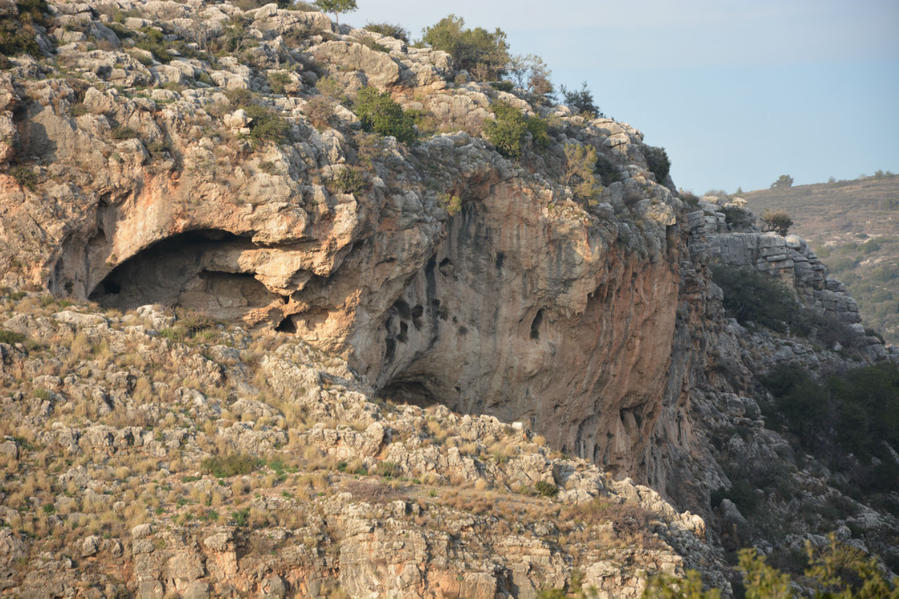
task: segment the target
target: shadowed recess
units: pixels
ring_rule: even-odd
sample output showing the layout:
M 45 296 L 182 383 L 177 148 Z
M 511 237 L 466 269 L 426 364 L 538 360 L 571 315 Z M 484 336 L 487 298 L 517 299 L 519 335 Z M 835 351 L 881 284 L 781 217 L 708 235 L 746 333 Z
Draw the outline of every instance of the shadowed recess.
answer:
M 279 296 L 272 293 L 250 273 L 240 272 L 237 258 L 241 251 L 255 247 L 249 240 L 221 230 L 198 230 L 177 235 L 158 242 L 141 251 L 112 270 L 90 293 L 90 298 L 104 306 L 126 310 L 153 303 L 180 307 L 198 311 L 223 319 L 239 318 L 252 309 L 265 307 Z

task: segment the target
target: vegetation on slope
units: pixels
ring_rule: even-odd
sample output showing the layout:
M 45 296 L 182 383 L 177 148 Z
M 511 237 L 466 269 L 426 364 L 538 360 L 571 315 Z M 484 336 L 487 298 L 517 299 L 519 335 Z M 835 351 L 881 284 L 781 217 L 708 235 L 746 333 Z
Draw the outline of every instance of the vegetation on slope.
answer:
M 743 195 L 752 209 L 759 213 L 768 210 L 785 212 L 796 221 L 792 230 L 807 239 L 818 255 L 828 266 L 833 276 L 843 282 L 857 301 L 866 326 L 879 331 L 888 343 L 899 344 L 899 176 L 883 174 L 854 180 L 802 186 L 782 186 Z

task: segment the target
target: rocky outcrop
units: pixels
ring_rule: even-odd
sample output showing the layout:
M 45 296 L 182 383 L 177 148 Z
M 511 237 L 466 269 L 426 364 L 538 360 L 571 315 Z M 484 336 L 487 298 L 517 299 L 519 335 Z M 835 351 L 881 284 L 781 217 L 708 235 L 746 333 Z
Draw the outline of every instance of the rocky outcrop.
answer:
M 54 61 L 20 56 L 0 78 L 0 282 L 6 286 L 0 352 L 4 415 L 12 414 L 0 452 L 10 472 L 27 474 L 32 495 L 19 488 L 1 498 L 13 533 L 0 537 L 5 565 L 24 559 L 42 576 L 27 580 L 10 570 L 7 587 L 24 594 L 53 577 L 62 595 L 86 587 L 151 596 L 319 596 L 339 587 L 352 596 L 535 596 L 541 588 L 562 587 L 579 577 L 609 597 L 640 596 L 646 574 L 700 567 L 708 579 L 727 589 L 723 552 L 749 543 L 790 549 L 820 529 L 797 522 L 786 542 L 720 494 L 734 486 L 746 454 L 804 488 L 843 498 L 812 461 L 801 463 L 784 437 L 766 427 L 759 377 L 779 363 L 795 362 L 820 375 L 892 356 L 858 325 L 857 306 L 800 239 L 763 233 L 713 201 L 684 206 L 670 179 L 659 183 L 648 167 L 641 133 L 609 118 L 588 119 L 479 82 L 457 83 L 448 55 L 365 31 L 338 29 L 317 12 L 120 0 L 118 7 L 54 4 Z M 857 342 L 847 349 L 729 319 L 709 272 L 713 263 L 755 268 L 787 281 L 806 310 L 846 325 Z M 364 85 L 375 86 L 418 115 L 421 128 L 439 131 L 408 144 L 364 131 L 346 103 Z M 548 124 L 546 145 L 525 134 L 521 159 L 503 158 L 482 134 L 498 100 Z M 601 156 L 603 187 L 589 198 L 571 187 L 565 146 L 586 144 Z M 896 530 L 895 517 L 878 516 L 850 522 L 863 538 Z M 772 500 L 768 514 L 782 514 L 815 502 L 806 496 Z M 88 532 L 52 545 L 51 530 Z M 60 471 L 53 482 L 40 479 L 41 461 Z M 39 505 L 44 516 L 29 522 L 20 514 Z M 112 456 L 130 466 L 113 473 Z

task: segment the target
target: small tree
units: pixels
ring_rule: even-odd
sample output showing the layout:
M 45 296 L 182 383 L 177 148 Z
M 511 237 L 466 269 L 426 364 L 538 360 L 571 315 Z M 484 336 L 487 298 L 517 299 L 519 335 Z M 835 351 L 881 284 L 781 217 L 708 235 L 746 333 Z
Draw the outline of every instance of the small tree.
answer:
M 451 54 L 456 68 L 466 70 L 476 78 L 494 80 L 502 76 L 509 62 L 508 45 L 505 32 L 498 28 L 492 33 L 480 27 L 473 29 L 466 29 L 464 19 L 451 14 L 432 26 L 425 28 L 421 41 L 435 49 L 442 50 Z
M 567 164 L 565 183 L 571 187 L 575 197 L 583 199 L 592 204 L 596 202 L 595 198 L 603 189 L 597 181 L 594 172 L 597 159 L 596 149 L 591 145 L 585 145 L 578 143 L 568 143 L 564 147 Z
M 766 211 L 762 217 L 763 222 L 765 223 L 768 230 L 777 232 L 779 235 L 786 236 L 790 228 L 794 223 L 790 216 L 785 211 Z
M 595 104 L 592 93 L 588 88 L 587 83 L 583 82 L 580 90 L 570 90 L 563 85 L 559 87 L 563 97 L 564 103 L 578 114 L 599 117 L 604 116 Z
M 771 184 L 770 189 L 788 189 L 792 187 L 794 181 L 792 177 L 787 174 L 782 174 L 776 181 Z
M 339 14 L 354 11 L 358 8 L 355 0 L 315 0 L 314 5 L 325 12 L 330 12 L 334 14 L 336 23 L 339 27 Z
M 665 149 L 661 147 L 645 146 L 644 153 L 648 167 L 655 177 L 658 183 L 663 185 L 669 174 L 671 165 Z

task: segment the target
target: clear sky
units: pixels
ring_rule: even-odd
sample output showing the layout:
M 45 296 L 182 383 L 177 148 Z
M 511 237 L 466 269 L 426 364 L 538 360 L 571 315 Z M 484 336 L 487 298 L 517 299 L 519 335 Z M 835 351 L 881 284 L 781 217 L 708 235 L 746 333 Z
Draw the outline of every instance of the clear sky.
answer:
M 768 187 L 780 174 L 789 173 L 798 184 L 826 181 L 830 177 L 849 179 L 881 169 L 899 172 L 899 0 L 577 0 L 554 2 L 527 0 L 458 0 L 451 2 L 400 0 L 357 0 L 359 10 L 340 19 L 358 27 L 372 21 L 402 24 L 417 39 L 423 28 L 452 13 L 464 18 L 468 27 L 500 28 L 507 32 L 512 54 L 539 54 L 553 71 L 553 82 L 575 88 L 585 80 L 604 114 L 627 122 L 644 132 L 646 143 L 666 147 L 672 162 L 672 174 L 677 185 L 700 193 L 710 189 L 748 190 Z

